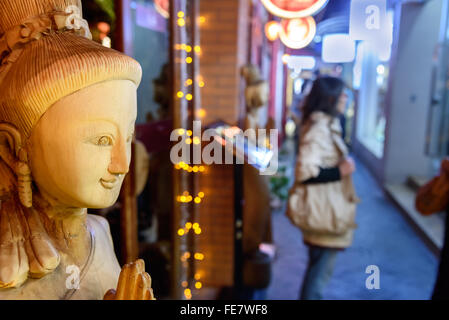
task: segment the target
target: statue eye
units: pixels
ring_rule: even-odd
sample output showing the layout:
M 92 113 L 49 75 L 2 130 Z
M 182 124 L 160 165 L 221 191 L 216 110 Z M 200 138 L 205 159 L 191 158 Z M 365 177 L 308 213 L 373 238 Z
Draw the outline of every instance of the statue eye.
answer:
M 107 136 L 102 136 L 96 139 L 96 145 L 101 146 L 111 146 L 113 142 L 111 137 Z

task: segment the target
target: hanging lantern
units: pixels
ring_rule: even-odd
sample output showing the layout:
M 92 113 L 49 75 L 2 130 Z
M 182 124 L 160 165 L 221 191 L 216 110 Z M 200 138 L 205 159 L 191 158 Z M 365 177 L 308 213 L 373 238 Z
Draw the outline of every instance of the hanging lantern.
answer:
M 275 41 L 279 36 L 280 29 L 280 25 L 279 22 L 275 21 L 269 21 L 265 26 L 265 34 L 267 38 L 271 41 Z
M 306 17 L 304 18 L 300 18 L 285 20 L 281 20 L 281 26 L 279 34 L 281 41 L 288 47 L 294 49 L 300 49 L 305 47 L 311 43 L 315 36 L 316 32 L 316 25 L 315 20 L 311 17 Z
M 261 0 L 266 9 L 271 13 L 276 16 L 286 19 L 300 18 L 310 16 L 316 13 L 321 9 L 327 4 L 328 0 Z
M 154 0 L 155 8 L 159 14 L 160 14 L 165 18 L 169 18 L 169 0 Z

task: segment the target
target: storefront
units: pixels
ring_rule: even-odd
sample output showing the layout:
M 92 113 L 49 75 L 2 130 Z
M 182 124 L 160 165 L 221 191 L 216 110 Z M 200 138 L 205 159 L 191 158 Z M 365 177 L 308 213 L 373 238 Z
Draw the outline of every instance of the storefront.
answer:
M 393 27 L 393 38 L 391 51 L 380 54 L 374 48 L 359 43 L 354 71 L 354 81 L 358 96 L 356 110 L 356 131 L 354 139 L 354 151 L 357 155 L 375 175 L 378 181 L 423 233 L 423 235 L 436 250 L 442 243 L 442 225 L 440 216 L 422 218 L 414 208 L 414 199 L 417 188 L 438 172 L 440 159 L 447 155 L 447 131 L 446 126 L 447 118 L 445 97 L 447 93 L 447 59 L 445 59 L 447 43 L 447 1 L 391 1 L 389 8 L 389 14 Z

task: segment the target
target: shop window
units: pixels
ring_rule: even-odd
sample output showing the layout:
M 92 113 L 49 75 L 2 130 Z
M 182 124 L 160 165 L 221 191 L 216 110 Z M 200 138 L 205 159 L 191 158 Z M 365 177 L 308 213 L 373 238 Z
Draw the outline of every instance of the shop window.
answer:
M 386 119 L 385 110 L 385 102 L 388 86 L 389 70 L 389 62 L 391 54 L 391 43 L 385 43 L 385 45 L 376 44 L 363 41 L 358 44 L 356 58 L 353 71 L 353 88 L 359 90 L 357 112 L 357 130 L 356 136 L 359 141 L 378 158 L 383 158 L 384 148 Z M 393 23 L 393 12 L 389 10 L 388 15 L 390 22 L 391 27 Z

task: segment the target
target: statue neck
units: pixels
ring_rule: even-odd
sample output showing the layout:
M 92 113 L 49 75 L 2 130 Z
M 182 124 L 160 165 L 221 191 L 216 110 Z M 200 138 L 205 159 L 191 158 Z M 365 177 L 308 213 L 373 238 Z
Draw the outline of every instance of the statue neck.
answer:
M 45 229 L 49 237 L 52 241 L 57 249 L 62 253 L 73 263 L 79 266 L 84 265 L 87 259 L 91 249 L 91 237 L 87 221 L 87 208 L 71 208 L 59 205 L 52 204 L 39 195 L 33 196 L 33 208 L 38 211 Z

